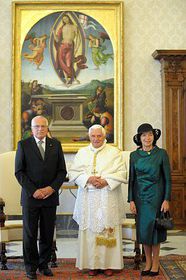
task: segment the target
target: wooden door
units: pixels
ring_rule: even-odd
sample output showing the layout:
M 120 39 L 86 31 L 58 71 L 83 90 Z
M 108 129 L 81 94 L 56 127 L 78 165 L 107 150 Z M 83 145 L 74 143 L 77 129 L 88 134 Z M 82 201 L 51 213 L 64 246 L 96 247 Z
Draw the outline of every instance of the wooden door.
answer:
M 161 62 L 162 87 L 163 97 L 163 142 L 170 158 L 172 182 L 171 214 L 173 215 L 175 224 L 178 226 L 186 227 L 186 50 L 156 50 L 152 55 Z

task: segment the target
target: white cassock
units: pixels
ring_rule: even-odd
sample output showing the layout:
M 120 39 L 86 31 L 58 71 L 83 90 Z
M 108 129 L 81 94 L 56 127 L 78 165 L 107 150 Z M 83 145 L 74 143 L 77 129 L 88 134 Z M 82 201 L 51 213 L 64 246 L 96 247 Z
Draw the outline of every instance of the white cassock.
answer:
M 104 145 L 98 149 L 94 148 L 91 143 L 88 147 L 81 148 L 76 155 L 73 163 L 69 170 L 69 175 L 70 181 L 74 181 L 78 186 L 78 192 L 74 210 L 73 219 L 79 224 L 79 241 L 78 254 L 76 262 L 76 266 L 80 269 L 123 269 L 122 238 L 122 230 L 121 226 L 124 215 L 124 205 L 121 187 L 121 183 L 126 183 L 127 171 L 122 160 L 121 152 L 116 148 L 105 143 Z M 87 181 L 90 176 L 100 176 L 108 182 L 107 186 L 101 189 L 97 189 L 92 185 L 87 183 Z

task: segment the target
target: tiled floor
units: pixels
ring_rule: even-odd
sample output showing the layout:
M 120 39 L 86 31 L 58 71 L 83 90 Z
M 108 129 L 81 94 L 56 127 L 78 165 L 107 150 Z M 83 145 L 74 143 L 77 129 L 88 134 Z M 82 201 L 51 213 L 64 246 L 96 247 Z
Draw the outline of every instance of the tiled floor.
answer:
M 161 243 L 161 248 L 160 255 L 163 256 L 171 254 L 175 254 L 186 255 L 186 231 L 178 230 L 173 230 L 169 232 L 168 233 L 168 237 L 166 242 L 162 244 Z M 61 238 L 57 238 L 57 257 L 60 258 L 76 258 L 77 246 L 77 238 L 63 238 L 59 237 Z M 12 242 L 7 244 L 7 256 L 17 256 L 22 255 L 22 243 L 21 241 L 19 242 Z M 134 244 L 132 241 L 128 240 L 124 240 L 123 243 L 123 250 L 124 256 L 133 256 L 134 254 L 133 249 L 134 251 Z

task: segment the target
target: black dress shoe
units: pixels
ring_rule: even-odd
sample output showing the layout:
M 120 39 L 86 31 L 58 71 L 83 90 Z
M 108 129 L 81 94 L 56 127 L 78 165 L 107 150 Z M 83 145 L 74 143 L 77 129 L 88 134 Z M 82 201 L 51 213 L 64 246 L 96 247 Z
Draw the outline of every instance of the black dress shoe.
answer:
M 43 269 L 39 269 L 39 272 L 44 275 L 47 276 L 53 276 L 53 273 L 51 269 L 49 268 L 45 268 Z
M 150 274 L 150 270 L 145 270 L 141 271 L 141 276 L 146 276 Z
M 154 271 L 150 271 L 149 276 L 154 277 L 159 275 L 159 270 L 155 272 Z
M 26 274 L 27 278 L 32 279 L 37 279 L 37 277 L 36 272 L 27 272 Z

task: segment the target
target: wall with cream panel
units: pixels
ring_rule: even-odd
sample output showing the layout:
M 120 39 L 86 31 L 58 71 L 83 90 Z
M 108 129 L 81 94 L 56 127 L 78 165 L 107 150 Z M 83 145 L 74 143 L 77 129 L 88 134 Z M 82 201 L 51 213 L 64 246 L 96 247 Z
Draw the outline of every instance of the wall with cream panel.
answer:
M 148 122 L 152 123 L 154 127 L 162 128 L 162 99 L 161 86 L 160 63 L 152 58 L 152 53 L 157 49 L 186 49 L 186 0 L 124 0 L 124 45 L 125 43 L 124 54 L 125 58 L 124 67 L 125 71 L 124 76 L 125 89 L 124 118 L 125 128 L 124 135 L 125 149 L 130 150 L 136 148 L 132 142 L 132 138 L 136 131 L 136 128 L 143 122 Z M 8 151 L 12 149 L 12 101 L 13 99 L 11 91 L 11 67 L 12 27 L 11 0 L 0 0 L 0 66 L 0 102 L 1 106 L 0 115 L 0 152 Z M 161 141 L 159 143 L 161 147 Z

